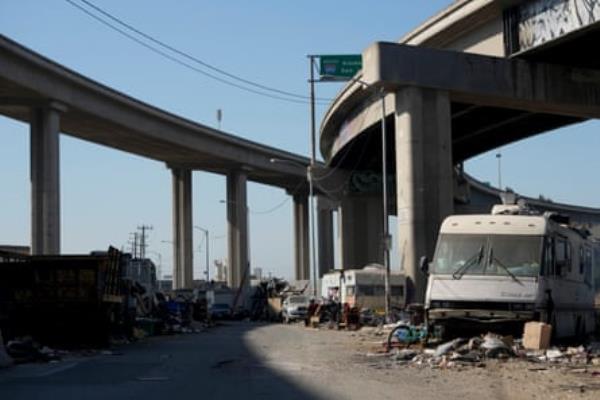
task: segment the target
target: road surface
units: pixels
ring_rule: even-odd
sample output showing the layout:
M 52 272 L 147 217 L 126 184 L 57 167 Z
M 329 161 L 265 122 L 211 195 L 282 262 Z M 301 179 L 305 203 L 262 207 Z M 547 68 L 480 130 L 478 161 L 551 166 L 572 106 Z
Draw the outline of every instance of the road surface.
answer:
M 45 399 L 92 399 L 111 400 L 124 399 L 161 400 L 182 399 L 363 399 L 472 399 L 553 398 L 582 394 L 565 391 L 554 392 L 546 386 L 552 382 L 551 376 L 530 373 L 538 382 L 527 382 L 532 379 L 520 370 L 479 368 L 457 371 L 391 367 L 365 356 L 365 338 L 360 348 L 361 334 L 354 333 L 307 329 L 300 325 L 259 324 L 241 322 L 228 324 L 197 334 L 151 338 L 137 343 L 121 346 L 112 354 L 68 358 L 58 363 L 21 365 L 0 371 L 0 399 Z

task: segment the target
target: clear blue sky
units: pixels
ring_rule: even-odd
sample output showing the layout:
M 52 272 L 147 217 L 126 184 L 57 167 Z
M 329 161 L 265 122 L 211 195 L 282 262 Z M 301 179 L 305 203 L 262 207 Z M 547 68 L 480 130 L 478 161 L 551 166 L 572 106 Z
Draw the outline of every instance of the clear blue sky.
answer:
M 251 80 L 302 94 L 307 93 L 307 54 L 359 53 L 375 40 L 394 41 L 449 4 L 450 0 L 429 0 L 425 2 L 404 2 L 380 0 L 365 7 L 365 1 L 324 2 L 320 1 L 186 1 L 168 2 L 152 0 L 93 0 L 96 4 L 140 29 L 225 70 Z M 221 84 L 166 60 L 103 26 L 62 0 L 0 1 L 0 32 L 34 50 L 82 74 L 149 103 L 208 125 L 216 125 L 216 109 L 223 109 L 222 129 L 233 134 L 298 153 L 308 154 L 308 107 L 256 96 Z M 164 270 L 172 268 L 171 246 L 160 241 L 171 240 L 171 175 L 163 164 L 61 135 L 62 249 L 66 252 L 86 252 L 112 245 L 125 247 L 130 233 L 141 223 L 154 225 L 150 235 L 150 251 L 162 253 Z M 522 193 L 536 196 L 541 193 L 553 200 L 600 207 L 594 172 L 600 170 L 596 149 L 600 148 L 597 122 L 589 122 L 502 148 L 503 183 Z M 30 244 L 29 133 L 26 125 L 0 117 L 0 177 L 3 188 L 0 192 L 0 243 Z M 252 265 L 282 276 L 291 276 L 293 269 L 292 232 L 292 212 L 289 201 L 273 213 L 250 215 Z M 225 197 L 225 180 L 221 176 L 194 172 L 194 223 L 211 230 L 211 259 L 225 257 L 226 207 L 218 202 Z M 283 191 L 254 184 L 249 184 L 249 208 L 258 212 L 270 209 L 287 199 Z M 466 169 L 480 179 L 497 184 L 497 166 L 494 151 L 467 162 Z M 330 83 L 318 87 L 318 96 L 331 97 L 339 87 Z M 204 267 L 204 254 L 195 252 L 195 275 L 199 276 Z M 201 245 L 201 232 L 195 231 L 195 249 Z

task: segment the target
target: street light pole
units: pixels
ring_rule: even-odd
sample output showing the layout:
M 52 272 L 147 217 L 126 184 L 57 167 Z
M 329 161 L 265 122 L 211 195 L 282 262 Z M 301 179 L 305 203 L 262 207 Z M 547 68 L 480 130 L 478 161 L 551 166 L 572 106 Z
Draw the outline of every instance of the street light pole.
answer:
M 502 191 L 502 187 L 501 170 L 501 158 L 502 156 L 500 152 L 499 151 L 496 155 L 496 157 L 498 161 L 498 186 L 501 191 Z
M 316 162 L 316 135 L 315 112 L 314 65 L 315 55 L 308 55 L 309 60 L 310 80 L 310 108 L 311 120 L 310 137 L 311 153 L 310 164 L 307 170 L 307 178 L 309 186 L 309 208 L 311 243 L 311 256 L 313 283 L 313 296 L 317 297 L 317 281 L 316 240 L 315 231 L 316 226 L 315 221 L 313 172 Z
M 388 209 L 387 167 L 387 140 L 386 125 L 385 121 L 386 117 L 385 102 L 385 90 L 382 86 L 380 94 L 381 98 L 381 108 L 382 112 L 381 119 L 382 141 L 382 170 L 383 224 L 383 234 L 384 258 L 385 278 L 384 282 L 385 286 L 385 311 L 387 322 L 391 322 L 391 277 L 390 254 L 391 240 L 389 232 Z
M 381 114 L 381 121 L 382 157 L 382 192 L 383 220 L 383 260 L 384 266 L 385 310 L 386 320 L 391 323 L 391 268 L 390 261 L 391 239 L 389 231 L 388 208 L 387 161 L 387 133 L 385 120 L 386 118 L 385 97 L 386 93 L 382 86 L 380 90 Z M 357 78 L 350 78 L 351 81 L 358 83 L 366 87 L 372 87 L 372 85 Z
M 206 269 L 205 273 L 206 277 L 206 281 L 209 282 L 210 279 L 209 274 L 209 230 L 198 226 L 193 227 L 201 231 L 205 234 L 206 244 Z

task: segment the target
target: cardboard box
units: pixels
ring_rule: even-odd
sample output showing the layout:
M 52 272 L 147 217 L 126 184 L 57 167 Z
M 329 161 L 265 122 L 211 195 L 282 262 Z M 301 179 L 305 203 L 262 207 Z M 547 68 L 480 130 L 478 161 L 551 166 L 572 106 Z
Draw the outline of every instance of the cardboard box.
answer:
M 549 348 L 550 344 L 552 327 L 551 325 L 541 322 L 534 321 L 525 323 L 524 329 L 523 340 L 523 345 L 526 349 L 535 350 L 543 350 Z

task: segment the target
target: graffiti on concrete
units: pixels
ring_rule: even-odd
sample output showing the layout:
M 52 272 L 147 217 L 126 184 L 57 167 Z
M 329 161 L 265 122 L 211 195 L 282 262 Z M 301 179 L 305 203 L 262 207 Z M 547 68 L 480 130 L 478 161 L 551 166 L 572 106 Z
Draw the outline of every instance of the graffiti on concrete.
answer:
M 536 0 L 521 5 L 518 9 L 516 21 L 518 36 L 518 51 L 527 50 L 565 35 L 594 23 L 600 21 L 600 0 Z

